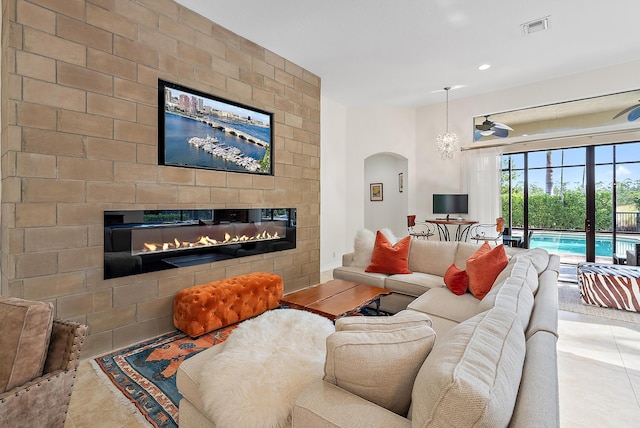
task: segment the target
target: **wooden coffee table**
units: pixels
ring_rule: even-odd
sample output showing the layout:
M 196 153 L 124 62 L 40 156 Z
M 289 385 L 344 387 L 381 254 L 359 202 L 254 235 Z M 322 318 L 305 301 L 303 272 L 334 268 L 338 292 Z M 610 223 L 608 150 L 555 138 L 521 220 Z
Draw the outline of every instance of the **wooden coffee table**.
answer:
M 391 294 L 391 291 L 381 288 L 338 279 L 334 279 L 324 283 L 283 296 L 279 303 L 297 309 L 309 311 L 315 313 L 333 320 L 340 317 L 355 313 L 363 307 L 375 301 L 378 309 L 380 296 Z

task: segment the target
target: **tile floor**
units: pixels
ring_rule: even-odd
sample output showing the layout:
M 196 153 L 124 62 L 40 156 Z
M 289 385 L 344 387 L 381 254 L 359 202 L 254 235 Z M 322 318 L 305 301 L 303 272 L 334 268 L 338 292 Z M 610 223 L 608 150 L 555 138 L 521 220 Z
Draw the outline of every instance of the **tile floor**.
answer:
M 605 427 L 625 427 L 638 426 L 640 419 L 640 324 L 631 324 L 573 313 L 559 311 L 558 365 L 559 373 L 560 406 L 561 428 Z M 92 368 L 88 358 L 81 362 L 72 398 L 65 428 L 134 427 L 150 426 L 140 419 L 136 410 L 122 405 L 118 397 L 105 387 Z

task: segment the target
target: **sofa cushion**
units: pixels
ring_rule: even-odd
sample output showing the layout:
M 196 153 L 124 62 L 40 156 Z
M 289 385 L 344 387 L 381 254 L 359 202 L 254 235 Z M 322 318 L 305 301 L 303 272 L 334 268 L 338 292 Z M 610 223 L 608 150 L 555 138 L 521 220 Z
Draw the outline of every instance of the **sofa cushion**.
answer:
M 30 301 L 9 297 L 0 297 L 0 323 L 2 330 L 0 337 L 0 393 L 10 390 L 42 375 L 50 341 L 53 319 L 53 306 L 51 302 Z
M 511 274 L 514 267 L 518 260 L 518 258 L 516 257 L 512 257 L 509 261 L 507 265 L 503 270 L 499 273 L 494 282 L 494 287 L 498 284 L 504 282 Z
M 462 270 L 454 264 L 452 264 L 445 273 L 444 278 L 444 282 L 446 287 L 453 293 L 459 296 L 467 292 L 468 286 L 468 275 L 465 270 Z
M 525 280 L 527 284 L 535 295 L 537 291 L 539 281 L 537 272 L 535 268 L 532 263 L 531 259 L 527 257 L 518 257 L 515 263 L 511 272 L 510 277 L 518 278 Z
M 547 251 L 541 248 L 533 248 L 516 257 L 525 257 L 529 258 L 532 262 L 538 274 L 542 273 L 547 267 L 549 262 L 549 255 Z
M 467 262 L 467 273 L 469 277 L 469 290 L 476 298 L 481 299 L 486 295 L 493 285 L 498 275 L 508 265 L 508 260 L 503 245 L 499 245 L 485 253 L 478 256 L 472 256 Z
M 399 241 L 394 245 L 389 240 L 381 231 L 377 231 L 376 238 L 371 258 L 371 263 L 364 271 L 371 272 L 389 274 L 410 274 L 411 272 L 408 268 L 408 258 L 411 242 L 411 237 L 407 236 Z
M 416 272 L 421 272 L 444 277 L 447 268 L 453 263 L 457 249 L 458 244 L 446 241 L 436 241 L 420 240 L 414 239 L 411 246 L 411 250 L 409 256 L 409 270 Z
M 425 322 L 414 326 L 384 331 L 338 331 L 327 338 L 327 354 L 324 380 L 376 404 L 403 416 L 407 414 L 411 401 L 411 391 L 415 377 L 435 342 L 435 333 Z
M 534 296 L 529 286 L 521 279 L 512 277 L 507 279 L 496 294 L 494 299 L 488 299 L 486 295 L 477 307 L 481 311 L 489 310 L 494 307 L 499 307 L 517 313 L 520 318 L 523 330 L 527 328 L 533 307 L 534 303 Z
M 501 308 L 494 308 L 459 324 L 438 340 L 416 377 L 412 394 L 412 426 L 429 427 L 448 426 L 459 427 L 484 426 L 505 427 L 509 424 L 518 392 L 526 350 L 523 330 L 516 314 Z
M 365 272 L 363 267 L 347 266 L 341 266 L 343 267 L 338 267 L 333 270 L 333 279 L 341 279 L 346 281 L 350 281 L 367 285 L 375 286 L 381 288 L 385 288 L 385 279 L 390 275 L 375 273 L 369 273 Z
M 478 308 L 480 301 L 468 293 L 458 296 L 453 293 L 445 287 L 441 287 L 432 289 L 419 297 L 409 304 L 407 308 L 442 318 L 448 319 L 457 322 L 462 322 L 476 315 L 480 312 Z
M 335 331 L 361 331 L 392 330 L 402 328 L 406 328 L 424 324 L 431 326 L 431 320 L 429 316 L 423 313 L 409 310 L 403 310 L 391 316 L 359 316 L 345 317 L 335 320 Z
M 482 300 L 488 300 L 485 307 L 488 309 L 494 306 L 495 298 L 501 287 L 509 278 L 517 278 L 524 281 L 527 278 L 526 274 L 532 262 L 527 258 L 520 259 L 513 257 L 508 264 L 498 276 L 494 282 L 494 284 L 491 289 Z
M 458 242 L 454 262 L 460 269 L 465 270 L 466 268 L 466 263 L 467 259 L 471 258 L 474 254 L 480 250 L 482 253 L 490 251 L 491 246 L 485 242 L 481 245 L 473 243 L 465 242 Z
M 423 294 L 431 288 L 441 288 L 444 284 L 442 276 L 419 272 L 413 272 L 412 274 L 400 275 L 392 275 L 387 278 L 384 283 L 384 288 L 392 291 L 417 297 Z

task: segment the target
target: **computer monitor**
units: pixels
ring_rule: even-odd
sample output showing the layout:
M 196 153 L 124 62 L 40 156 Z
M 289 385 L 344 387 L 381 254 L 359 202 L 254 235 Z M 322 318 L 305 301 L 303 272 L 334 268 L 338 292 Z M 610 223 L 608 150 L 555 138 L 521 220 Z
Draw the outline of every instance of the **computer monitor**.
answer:
M 446 214 L 448 219 L 449 215 L 456 214 L 468 214 L 468 194 L 433 194 L 433 214 Z

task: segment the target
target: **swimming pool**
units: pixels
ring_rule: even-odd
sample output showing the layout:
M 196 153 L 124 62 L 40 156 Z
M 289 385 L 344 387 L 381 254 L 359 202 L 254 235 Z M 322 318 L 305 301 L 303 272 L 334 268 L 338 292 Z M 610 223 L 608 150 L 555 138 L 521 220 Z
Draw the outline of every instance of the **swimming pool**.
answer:
M 542 248 L 552 253 L 583 255 L 586 253 L 586 238 L 584 233 L 574 233 L 541 232 L 535 231 L 531 237 L 530 248 Z M 596 234 L 596 256 L 609 257 L 613 256 L 612 245 L 612 236 L 608 234 Z M 624 237 L 617 237 L 616 242 L 616 254 L 625 254 L 627 250 L 632 250 L 635 244 L 640 243 L 640 238 Z

